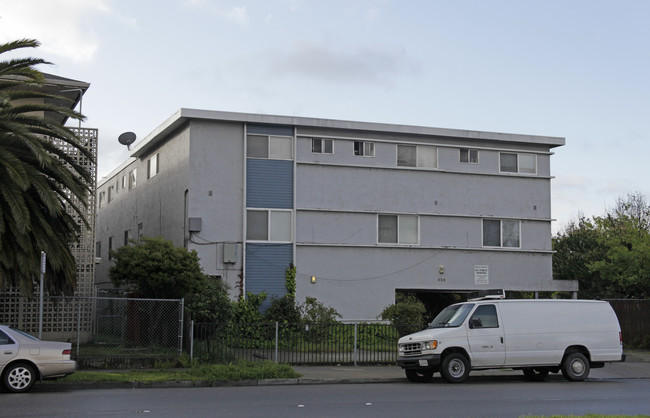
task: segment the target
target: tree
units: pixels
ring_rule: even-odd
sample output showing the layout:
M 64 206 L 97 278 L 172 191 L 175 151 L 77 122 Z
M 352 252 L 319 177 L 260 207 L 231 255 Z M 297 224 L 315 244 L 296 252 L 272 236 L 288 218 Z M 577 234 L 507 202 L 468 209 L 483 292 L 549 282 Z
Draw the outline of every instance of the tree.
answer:
M 0 61 L 0 285 L 17 287 L 27 297 L 33 296 L 34 280 L 39 276 L 41 251 L 47 254 L 45 285 L 50 292 L 72 293 L 76 284 L 77 275 L 75 262 L 70 247 L 80 232 L 80 226 L 70 212 L 75 212 L 88 225 L 84 215 L 88 194 L 92 193 L 91 174 L 86 167 L 76 163 L 69 153 L 55 144 L 61 142 L 74 153 L 82 154 L 92 161 L 94 157 L 81 144 L 74 131 L 49 118 L 38 116 L 53 113 L 66 118 L 83 119 L 82 115 L 62 105 L 50 103 L 63 103 L 69 100 L 61 96 L 48 94 L 41 89 L 44 84 L 44 76 L 34 66 L 49 63 L 41 59 L 31 57 Z M 23 39 L 0 45 L 0 54 L 24 48 L 34 48 L 40 46 L 36 40 Z
M 201 291 L 205 280 L 196 250 L 189 251 L 183 248 L 175 247 L 172 242 L 161 238 L 154 238 L 142 237 L 139 242 L 133 241 L 129 244 L 112 251 L 111 255 L 115 261 L 115 265 L 111 267 L 109 273 L 112 283 L 117 287 L 125 286 L 139 297 L 154 298 L 184 298 L 188 293 Z
M 233 316 L 233 308 L 228 295 L 228 288 L 226 284 L 220 280 L 207 278 L 201 288 L 197 291 L 188 295 L 185 302 L 186 308 L 192 320 L 198 323 L 225 323 L 231 320 Z
M 592 265 L 596 260 L 601 260 L 604 256 L 606 249 L 600 239 L 600 233 L 592 221 L 584 217 L 580 217 L 578 221 L 570 223 L 565 230 L 552 239 L 552 245 L 555 252 L 553 256 L 553 277 L 557 280 L 577 280 L 579 284 L 580 296 L 588 299 L 606 296 L 606 292 L 598 272 L 592 269 Z
M 576 223 L 570 225 L 553 239 L 553 248 L 556 252 L 553 259 L 554 279 L 575 279 L 579 281 L 580 296 L 584 298 L 650 298 L 650 207 L 642 194 L 635 193 L 628 195 L 626 199 L 618 199 L 615 207 L 603 216 L 595 216 L 592 221 L 583 217 Z

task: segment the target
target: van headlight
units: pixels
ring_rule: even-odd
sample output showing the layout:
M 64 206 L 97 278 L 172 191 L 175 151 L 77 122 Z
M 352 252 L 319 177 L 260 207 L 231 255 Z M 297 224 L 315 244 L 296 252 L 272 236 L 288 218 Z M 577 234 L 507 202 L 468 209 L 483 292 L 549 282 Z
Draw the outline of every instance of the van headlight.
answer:
M 437 340 L 433 340 L 429 341 L 425 341 L 424 344 L 424 350 L 434 350 L 437 348 L 438 342 Z

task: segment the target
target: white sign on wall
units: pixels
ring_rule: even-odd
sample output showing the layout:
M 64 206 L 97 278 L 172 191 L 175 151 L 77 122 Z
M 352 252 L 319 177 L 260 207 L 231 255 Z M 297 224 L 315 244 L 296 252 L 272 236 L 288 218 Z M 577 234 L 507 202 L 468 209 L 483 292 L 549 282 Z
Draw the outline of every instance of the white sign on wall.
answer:
M 474 268 L 475 284 L 478 285 L 485 285 L 489 284 L 489 266 L 487 265 L 475 265 Z

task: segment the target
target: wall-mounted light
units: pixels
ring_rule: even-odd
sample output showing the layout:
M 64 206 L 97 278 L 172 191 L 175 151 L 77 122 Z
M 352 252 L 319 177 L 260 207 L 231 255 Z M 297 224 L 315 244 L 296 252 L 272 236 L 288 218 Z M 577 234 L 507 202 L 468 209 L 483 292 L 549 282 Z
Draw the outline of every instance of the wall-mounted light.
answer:
M 441 265 L 439 267 L 439 274 L 444 274 L 444 267 L 445 266 Z
M 314 283 L 316 283 L 316 276 L 311 276 L 311 281 L 312 285 Z

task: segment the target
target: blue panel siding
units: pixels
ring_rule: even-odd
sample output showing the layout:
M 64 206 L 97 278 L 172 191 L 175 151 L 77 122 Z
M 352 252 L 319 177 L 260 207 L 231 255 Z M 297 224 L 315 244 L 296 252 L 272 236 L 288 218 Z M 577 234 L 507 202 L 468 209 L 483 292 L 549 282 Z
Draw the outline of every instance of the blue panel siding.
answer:
M 250 134 L 261 134 L 270 135 L 289 136 L 293 136 L 294 130 L 293 126 L 271 125 L 247 124 L 246 128 L 246 132 Z
M 257 159 L 247 159 L 247 188 L 246 203 L 247 207 L 289 209 L 293 209 L 293 161 Z
M 267 310 L 272 296 L 276 296 L 280 297 L 286 294 L 285 277 L 285 271 L 292 262 L 293 248 L 291 244 L 249 244 L 246 245 L 246 265 L 245 269 L 246 291 L 255 294 L 266 292 L 267 298 L 261 309 Z

